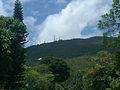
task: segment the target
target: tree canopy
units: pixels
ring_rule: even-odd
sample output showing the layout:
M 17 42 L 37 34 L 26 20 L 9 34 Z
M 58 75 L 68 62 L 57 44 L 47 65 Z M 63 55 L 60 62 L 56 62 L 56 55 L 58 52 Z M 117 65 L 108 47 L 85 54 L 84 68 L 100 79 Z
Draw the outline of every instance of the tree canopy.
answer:
M 23 9 L 22 11 L 23 8 L 20 1 L 18 0 L 16 0 L 15 3 L 14 10 L 14 14 L 13 15 L 14 19 L 18 19 L 19 21 L 23 21 Z
M 54 76 L 55 74 L 55 82 L 62 82 L 68 79 L 68 78 L 70 74 L 69 69 L 70 71 L 70 69 L 66 62 L 60 58 L 52 57 L 46 57 L 42 59 L 41 63 L 45 64 L 49 66 L 49 70 L 53 73 Z

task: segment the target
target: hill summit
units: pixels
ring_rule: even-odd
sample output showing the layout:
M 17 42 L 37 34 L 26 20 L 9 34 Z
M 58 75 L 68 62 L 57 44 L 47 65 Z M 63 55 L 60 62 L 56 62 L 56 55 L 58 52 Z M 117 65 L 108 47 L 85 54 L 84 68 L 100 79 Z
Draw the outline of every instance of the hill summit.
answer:
M 105 48 L 103 44 L 102 43 L 102 37 L 91 37 L 93 38 L 83 39 L 77 39 L 65 40 L 61 40 L 49 43 L 43 43 L 45 44 L 31 46 L 27 48 L 27 59 L 37 59 L 41 57 L 52 56 L 65 58 L 69 58 L 76 57 L 84 55 L 90 55 L 94 54 L 99 51 L 104 50 L 105 50 Z

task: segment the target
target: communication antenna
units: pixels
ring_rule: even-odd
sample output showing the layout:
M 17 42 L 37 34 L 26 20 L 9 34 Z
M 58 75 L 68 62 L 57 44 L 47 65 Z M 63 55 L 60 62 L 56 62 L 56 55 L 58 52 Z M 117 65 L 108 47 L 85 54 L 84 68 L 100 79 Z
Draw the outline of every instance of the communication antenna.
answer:
M 44 40 L 44 45 L 46 42 L 46 40 Z
M 59 42 L 61 40 L 60 36 L 59 38 Z
M 54 41 L 56 41 L 56 38 L 54 34 Z

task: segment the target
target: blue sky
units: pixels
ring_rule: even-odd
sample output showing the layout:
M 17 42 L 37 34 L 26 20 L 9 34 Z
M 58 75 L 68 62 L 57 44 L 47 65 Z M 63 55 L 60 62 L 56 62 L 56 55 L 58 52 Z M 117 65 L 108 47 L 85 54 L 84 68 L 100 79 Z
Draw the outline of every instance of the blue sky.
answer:
M 87 38 L 95 36 L 99 36 L 103 34 L 98 30 L 97 25 L 97 23 L 100 18 L 100 16 L 109 11 L 109 10 L 111 6 L 112 0 L 21 0 L 24 10 L 24 21 L 28 28 L 29 35 L 28 39 L 29 41 L 27 45 L 42 44 L 40 43 L 47 42 L 51 42 L 55 39 L 54 38 L 55 35 L 57 41 L 60 38 L 64 40 L 68 39 L 77 38 Z M 11 16 L 13 12 L 14 0 L 0 0 L 0 15 L 9 16 Z
M 38 19 L 37 20 L 38 22 L 36 23 L 42 23 L 46 18 L 49 14 L 50 15 L 60 12 L 64 7 L 65 9 L 66 5 L 71 1 L 69 0 L 61 0 L 61 2 L 59 2 L 56 0 L 34 0 L 25 4 L 24 5 L 24 15 L 27 16 L 32 16 Z M 30 8 L 31 7 L 33 8 Z

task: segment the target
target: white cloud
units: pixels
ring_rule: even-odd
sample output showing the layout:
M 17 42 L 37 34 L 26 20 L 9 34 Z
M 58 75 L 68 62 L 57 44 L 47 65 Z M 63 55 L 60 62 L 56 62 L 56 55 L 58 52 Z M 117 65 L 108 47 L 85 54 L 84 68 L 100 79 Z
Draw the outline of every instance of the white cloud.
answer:
M 43 43 L 45 41 L 49 42 L 53 41 L 55 35 L 57 39 L 58 38 L 61 37 L 63 39 L 81 38 L 87 38 L 92 36 L 101 35 L 99 31 L 95 30 L 96 28 L 97 27 L 93 27 L 94 32 L 92 34 L 84 36 L 80 33 L 84 31 L 84 28 L 88 26 L 88 23 L 90 27 L 95 26 L 101 15 L 105 13 L 105 12 L 109 10 L 112 0 L 72 0 L 67 6 L 67 7 L 60 12 L 56 14 L 52 15 L 49 15 L 46 19 L 41 25 L 37 26 L 36 38 L 34 40 L 35 44 Z
M 43 43 L 45 41 L 49 42 L 53 41 L 55 35 L 57 39 L 60 37 L 62 39 L 81 38 L 87 38 L 93 36 L 94 36 L 102 34 L 97 30 L 96 31 L 96 27 L 94 27 L 97 23 L 97 20 L 98 22 L 100 16 L 104 13 L 109 10 L 112 0 L 72 0 L 65 8 L 58 13 L 51 15 L 50 14 L 42 24 L 36 25 L 37 20 L 34 17 L 30 16 L 26 17 L 25 19 L 25 23 L 27 24 L 29 32 L 29 42 L 28 44 L 30 45 Z M 4 15 L 7 16 L 12 14 L 14 2 L 16 0 L 0 0 L 0 15 Z M 89 26 L 89 27 L 93 27 L 93 29 L 94 32 L 88 35 L 84 35 L 84 37 L 81 33 L 85 30 L 83 29 Z M 57 3 L 64 3 L 67 1 L 65 0 L 56 0 Z M 24 4 L 30 1 L 34 1 L 32 0 L 21 0 L 23 4 Z
M 36 40 L 36 36 L 38 36 L 38 35 L 37 31 L 39 26 L 40 25 L 36 26 L 37 19 L 35 17 L 31 16 L 27 16 L 26 18 L 25 16 L 24 23 L 26 24 L 28 32 L 29 32 L 28 39 L 27 37 L 28 43 L 27 42 L 26 46 L 29 46 L 37 43 L 35 42 Z
M 24 21 L 24 23 L 28 26 L 33 27 L 35 25 L 36 19 L 35 18 L 31 16 L 27 16 Z

